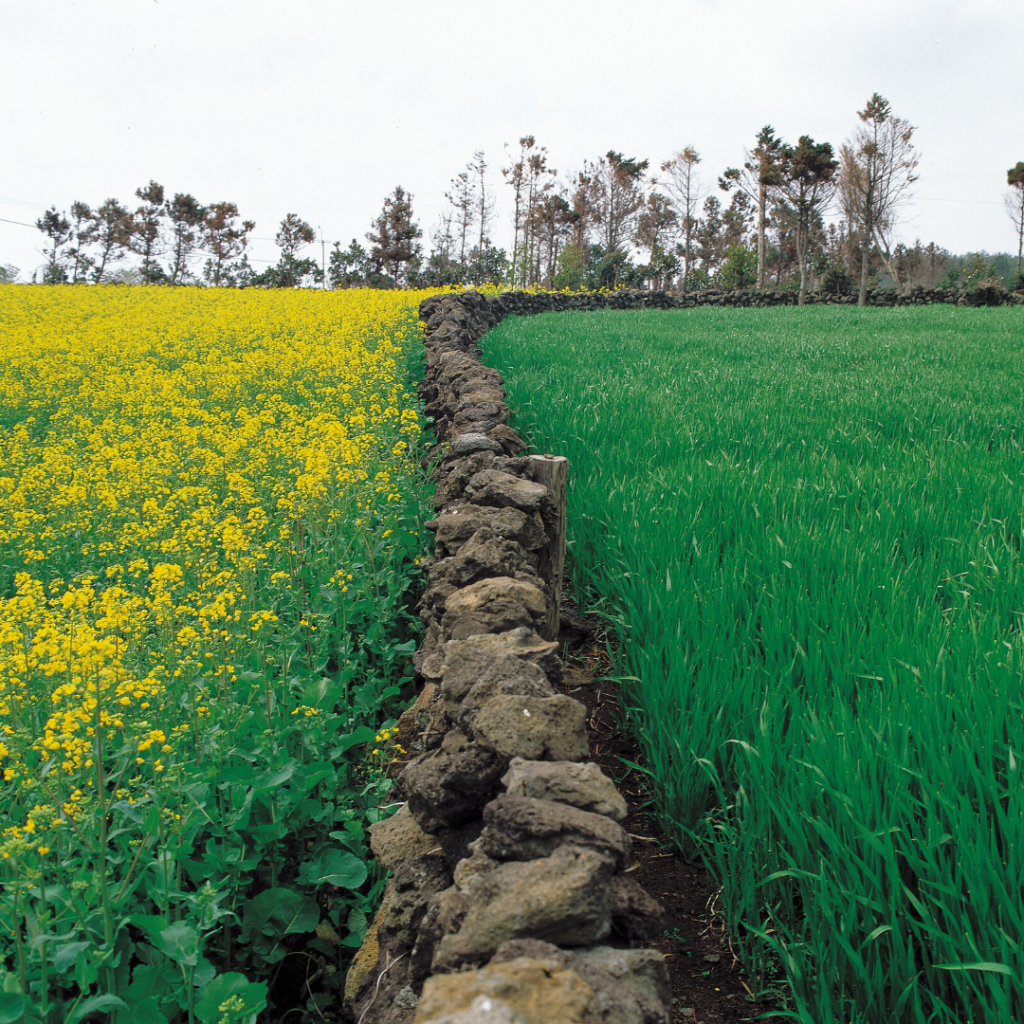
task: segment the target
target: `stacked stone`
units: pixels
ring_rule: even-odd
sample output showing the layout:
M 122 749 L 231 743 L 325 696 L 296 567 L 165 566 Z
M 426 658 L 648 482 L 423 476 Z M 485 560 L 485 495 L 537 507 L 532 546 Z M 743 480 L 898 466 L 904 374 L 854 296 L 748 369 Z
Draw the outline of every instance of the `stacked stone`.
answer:
M 613 784 L 587 757 L 586 708 L 557 689 L 563 673 L 556 640 L 542 638 L 547 609 L 538 551 L 546 544 L 555 510 L 545 487 L 531 479 L 523 443 L 508 426 L 501 377 L 478 361 L 476 340 L 508 312 L 501 300 L 469 294 L 428 298 L 420 308 L 427 325 L 427 366 L 421 392 L 437 432 L 436 553 L 427 563 L 428 588 L 419 603 L 427 634 L 415 662 L 424 683 L 419 699 L 400 719 L 398 742 L 413 755 L 397 780 L 405 804 L 396 815 L 372 828 L 371 847 L 382 864 L 393 872 L 382 908 L 349 974 L 346 992 L 357 1024 L 668 1024 L 670 994 L 662 955 L 635 945 L 663 930 L 660 907 L 631 876 L 630 838 L 622 826 L 628 808 Z

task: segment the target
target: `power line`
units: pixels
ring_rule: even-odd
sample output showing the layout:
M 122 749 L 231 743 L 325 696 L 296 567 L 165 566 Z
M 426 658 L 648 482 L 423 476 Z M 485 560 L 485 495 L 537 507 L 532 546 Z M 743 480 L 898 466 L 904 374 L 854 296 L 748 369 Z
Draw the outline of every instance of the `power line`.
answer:
M 0 221 L 7 223 L 15 224 L 23 226 L 34 227 L 36 225 L 16 221 L 5 218 L 0 218 Z

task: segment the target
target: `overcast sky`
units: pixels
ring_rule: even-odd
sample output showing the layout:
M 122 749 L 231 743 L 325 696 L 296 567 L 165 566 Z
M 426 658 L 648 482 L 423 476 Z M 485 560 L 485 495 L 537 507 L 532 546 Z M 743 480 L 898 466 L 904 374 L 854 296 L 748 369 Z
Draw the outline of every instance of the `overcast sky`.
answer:
M 41 234 L 29 225 L 51 204 L 66 210 L 76 198 L 95 206 L 108 197 L 134 203 L 133 192 L 151 179 L 207 202 L 230 200 L 257 223 L 251 257 L 276 260 L 273 236 L 283 215 L 293 211 L 321 230 L 328 243 L 363 237 L 386 194 L 399 184 L 414 194 L 414 211 L 426 234 L 436 222 L 451 178 L 482 148 L 499 198 L 506 199 L 500 169 L 522 134 L 533 134 L 562 174 L 612 149 L 659 164 L 685 145 L 696 146 L 708 181 L 739 161 L 761 127 L 769 123 L 790 142 L 803 133 L 838 146 L 857 126 L 856 112 L 876 90 L 915 125 L 921 175 L 901 229 L 905 240 L 935 241 L 954 252 L 1016 250 L 1015 234 L 1003 206 L 1007 169 L 1024 158 L 1024 95 L 1021 84 L 1023 0 L 651 0 L 633 5 L 597 0 L 533 0 L 517 3 L 400 0 L 6 0 L 0 34 L 0 92 L 4 102 L 0 181 L 0 263 L 18 266 L 25 280 L 40 263 Z M 501 203 L 494 238 L 509 244 L 509 205 Z

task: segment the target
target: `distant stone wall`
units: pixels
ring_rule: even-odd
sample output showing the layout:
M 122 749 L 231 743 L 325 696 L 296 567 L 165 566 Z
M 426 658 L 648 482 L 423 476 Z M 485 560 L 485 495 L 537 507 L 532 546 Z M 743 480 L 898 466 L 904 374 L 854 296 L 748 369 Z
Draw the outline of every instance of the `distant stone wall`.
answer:
M 420 390 L 437 437 L 435 556 L 427 561 L 428 587 L 419 604 L 427 635 L 415 661 L 424 685 L 417 702 L 400 718 L 398 743 L 412 755 L 397 780 L 405 805 L 393 818 L 372 827 L 371 846 L 380 863 L 394 871 L 381 910 L 347 978 L 346 992 L 356 1024 L 669 1024 L 670 994 L 663 957 L 654 950 L 632 947 L 664 930 L 661 908 L 631 876 L 630 838 L 620 823 L 628 816 L 625 800 L 588 755 L 585 706 L 561 692 L 562 666 L 556 641 L 543 639 L 548 590 L 539 553 L 551 536 L 554 507 L 547 488 L 533 480 L 523 441 L 509 428 L 502 378 L 479 362 L 476 340 L 510 312 L 527 312 L 513 297 L 488 298 L 472 293 L 428 298 L 420 307 L 427 329 L 427 369 Z
M 687 293 L 630 289 L 621 289 L 612 292 L 548 293 L 506 292 L 491 301 L 505 315 L 529 315 L 548 311 L 645 308 L 668 309 L 694 308 L 700 306 L 761 307 L 799 304 L 796 291 L 710 290 Z M 868 290 L 866 299 L 869 306 L 952 304 L 968 306 L 1024 304 L 1024 294 L 1009 292 L 997 282 L 987 281 L 965 292 L 954 288 L 914 289 L 904 296 L 890 290 Z M 858 295 L 832 295 L 812 293 L 805 298 L 808 305 L 857 305 Z

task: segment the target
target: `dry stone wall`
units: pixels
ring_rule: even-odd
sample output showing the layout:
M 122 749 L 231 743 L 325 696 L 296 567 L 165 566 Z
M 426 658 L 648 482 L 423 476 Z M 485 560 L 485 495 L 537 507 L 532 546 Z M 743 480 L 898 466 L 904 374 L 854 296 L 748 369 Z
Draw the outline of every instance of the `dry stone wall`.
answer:
M 523 442 L 509 427 L 501 376 L 478 361 L 477 339 L 510 312 L 535 312 L 535 296 L 488 297 L 466 293 L 428 298 L 420 307 L 426 327 L 427 366 L 420 392 L 437 434 L 435 555 L 426 562 L 428 585 L 419 606 L 427 631 L 415 663 L 424 685 L 418 699 L 399 721 L 399 742 L 412 756 L 397 779 L 404 805 L 396 815 L 372 828 L 371 846 L 378 859 L 394 873 L 380 911 L 349 974 L 346 992 L 355 1022 L 366 1024 L 668 1024 L 671 999 L 662 955 L 638 945 L 664 929 L 660 905 L 633 880 L 625 801 L 596 764 L 587 762 L 586 708 L 561 692 L 562 667 L 556 640 L 544 640 L 549 592 L 543 556 L 559 512 L 546 487 L 534 480 Z

